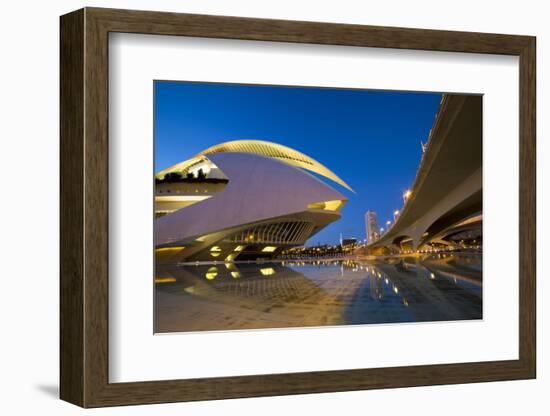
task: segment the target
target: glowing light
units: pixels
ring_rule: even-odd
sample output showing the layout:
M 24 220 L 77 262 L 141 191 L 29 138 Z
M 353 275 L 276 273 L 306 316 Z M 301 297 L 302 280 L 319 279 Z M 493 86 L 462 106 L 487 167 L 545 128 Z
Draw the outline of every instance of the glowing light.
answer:
M 176 260 L 178 255 L 186 248 L 182 246 L 179 247 L 169 247 L 159 248 L 155 249 L 155 255 L 156 261 L 161 261 L 159 262 Z
M 205 275 L 206 279 L 211 280 L 216 279 L 214 278 L 218 275 L 218 271 L 217 267 L 210 267 Z
M 275 270 L 271 267 L 267 268 L 262 268 L 260 269 L 260 273 L 264 276 L 269 276 L 275 274 Z
M 406 201 L 409 197 L 410 199 L 410 197 L 412 194 L 411 190 L 406 190 L 404 194 L 403 193 L 403 197 Z
M 225 259 L 226 262 L 233 262 L 234 260 L 237 255 L 238 254 L 232 253 L 228 255 Z M 226 266 L 228 267 L 227 264 Z
M 176 278 L 172 277 L 158 277 L 160 278 L 155 278 L 155 284 L 169 283 L 176 282 Z
M 329 201 L 325 201 L 312 203 L 307 205 L 308 210 L 309 209 L 316 209 L 332 211 L 338 211 L 342 208 L 346 201 L 340 200 L 331 200 Z
M 241 276 L 240 272 L 236 271 L 232 271 L 234 272 L 231 272 L 231 276 L 234 278 L 240 278 Z
M 186 247 L 182 246 L 178 246 L 180 247 L 171 247 L 159 248 L 154 251 L 157 253 L 174 253 L 184 249 Z
M 240 245 L 238 246 L 234 249 L 235 252 L 239 252 L 244 250 L 245 246 Z
M 213 257 L 217 257 L 221 255 L 221 251 L 222 251 L 220 247 L 218 246 L 213 246 L 210 250 L 210 255 Z
M 435 279 L 435 277 L 434 273 L 431 273 L 430 276 L 431 279 Z
M 394 218 L 394 223 L 396 222 L 398 217 L 400 213 L 399 210 L 395 210 L 393 214 Z
M 262 249 L 262 252 L 274 252 L 277 248 L 278 247 L 272 246 L 267 246 Z

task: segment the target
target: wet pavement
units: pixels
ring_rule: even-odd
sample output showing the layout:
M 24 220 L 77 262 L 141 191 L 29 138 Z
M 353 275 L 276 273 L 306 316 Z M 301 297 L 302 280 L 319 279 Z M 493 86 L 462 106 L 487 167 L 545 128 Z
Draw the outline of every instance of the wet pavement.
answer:
M 458 254 L 432 254 L 419 257 L 395 258 L 373 261 L 346 260 L 342 261 L 294 261 L 251 263 L 225 263 L 164 267 L 158 269 L 155 279 L 155 332 L 175 332 L 343 325 L 465 320 L 482 319 L 482 258 L 480 254 L 462 253 Z

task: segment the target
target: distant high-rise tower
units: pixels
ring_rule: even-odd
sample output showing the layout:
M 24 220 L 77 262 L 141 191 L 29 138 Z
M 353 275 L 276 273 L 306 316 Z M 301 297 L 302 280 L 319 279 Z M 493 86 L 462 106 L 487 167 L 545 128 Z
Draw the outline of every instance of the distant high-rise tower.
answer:
M 379 231 L 376 212 L 369 210 L 365 215 L 366 235 L 367 239 L 367 243 L 371 243 L 375 241 L 379 238 Z

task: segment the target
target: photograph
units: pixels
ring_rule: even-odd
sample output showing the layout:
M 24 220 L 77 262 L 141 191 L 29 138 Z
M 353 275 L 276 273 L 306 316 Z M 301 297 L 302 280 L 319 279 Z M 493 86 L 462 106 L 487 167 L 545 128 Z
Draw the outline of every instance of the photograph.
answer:
M 400 91 L 304 86 L 266 85 L 158 80 L 154 81 L 154 279 L 154 333 L 214 331 L 483 320 L 482 95 L 424 91 Z

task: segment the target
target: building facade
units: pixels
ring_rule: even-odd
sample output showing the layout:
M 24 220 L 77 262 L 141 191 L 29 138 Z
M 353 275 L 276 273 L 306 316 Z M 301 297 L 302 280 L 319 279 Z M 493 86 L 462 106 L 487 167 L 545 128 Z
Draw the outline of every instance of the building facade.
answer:
M 162 263 L 205 261 L 219 261 L 228 262 L 272 257 L 289 248 L 302 245 L 312 236 L 341 217 L 340 211 L 347 201 L 346 197 L 323 181 L 309 174 L 308 170 L 350 189 L 348 185 L 326 167 L 298 151 L 270 142 L 245 140 L 224 143 L 205 150 L 192 158 L 156 174 L 155 201 L 155 241 L 156 261 Z
M 376 212 L 369 210 L 365 215 L 365 219 L 366 233 L 367 243 L 369 244 L 379 239 L 379 231 Z

